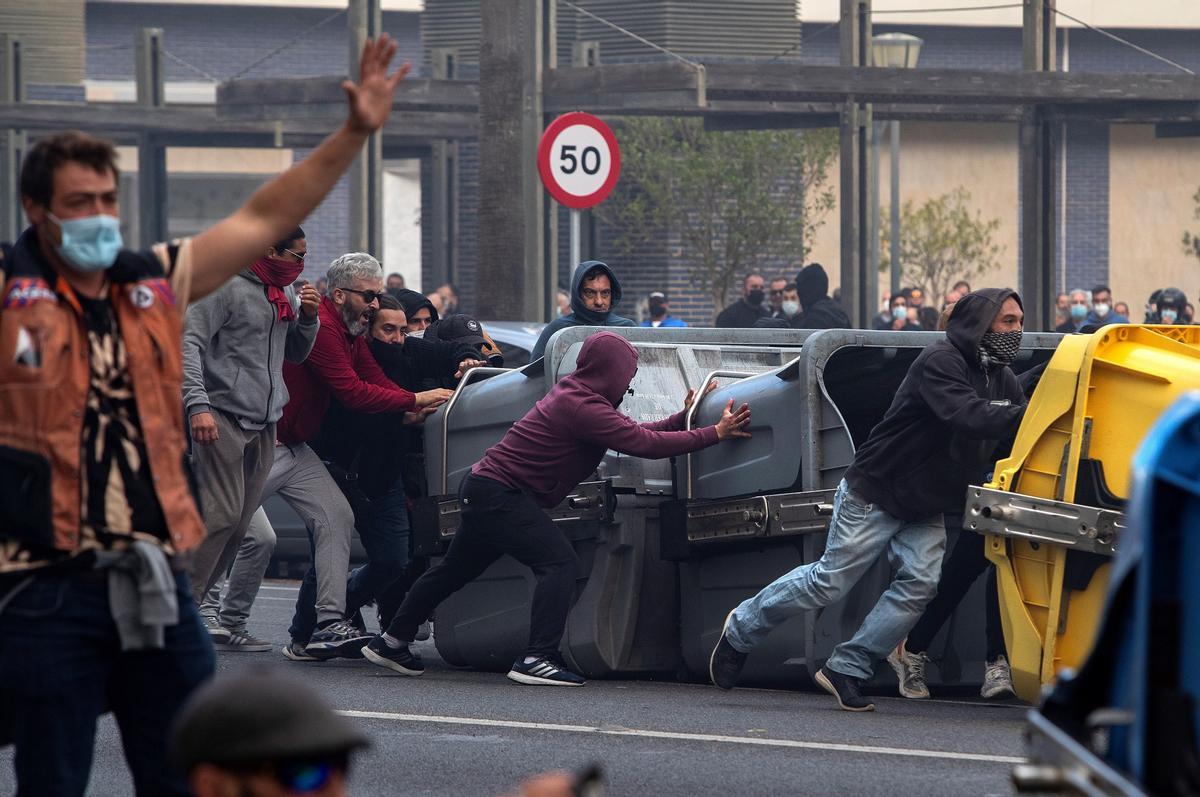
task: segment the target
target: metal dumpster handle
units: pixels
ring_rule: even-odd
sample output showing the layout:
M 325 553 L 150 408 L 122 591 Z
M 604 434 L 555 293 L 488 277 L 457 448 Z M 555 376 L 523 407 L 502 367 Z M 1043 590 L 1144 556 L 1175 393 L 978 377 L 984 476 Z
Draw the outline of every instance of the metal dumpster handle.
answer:
M 456 405 L 458 399 L 469 382 L 477 375 L 497 375 L 519 369 L 478 366 L 468 370 L 461 379 L 444 408 L 441 445 L 442 452 L 441 495 L 448 494 L 448 437 L 451 412 Z
M 724 370 L 715 370 L 708 373 L 702 381 L 685 416 L 685 430 L 691 430 L 695 415 L 707 391 L 707 386 L 716 378 L 733 378 L 738 380 L 758 375 L 757 373 L 740 371 Z M 693 493 L 692 458 L 690 451 L 685 457 L 687 473 L 686 498 L 691 500 Z

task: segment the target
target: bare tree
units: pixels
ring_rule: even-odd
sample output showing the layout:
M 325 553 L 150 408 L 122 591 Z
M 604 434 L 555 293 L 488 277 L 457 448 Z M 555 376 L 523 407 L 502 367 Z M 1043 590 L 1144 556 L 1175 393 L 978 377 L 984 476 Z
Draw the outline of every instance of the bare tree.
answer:
M 929 200 L 917 207 L 909 200 L 902 205 L 900 251 L 903 279 L 906 285 L 920 287 L 929 295 L 940 300 L 958 280 L 974 281 L 999 267 L 999 257 L 1005 248 L 992 240 L 1001 223 L 998 219 L 984 219 L 978 211 L 972 213 L 969 207 L 970 193 L 962 186 L 950 192 Z M 886 210 L 881 225 L 881 271 L 890 268 L 890 226 Z
M 624 257 L 645 248 L 664 230 L 678 237 L 692 279 L 707 290 L 717 310 L 724 306 L 733 281 L 772 261 L 804 262 L 810 242 L 836 201 L 828 170 L 837 147 L 833 131 L 804 132 L 786 131 L 705 132 L 702 121 L 684 118 L 630 118 L 620 125 L 622 173 L 615 195 L 597 209 L 598 216 L 615 232 L 614 247 Z

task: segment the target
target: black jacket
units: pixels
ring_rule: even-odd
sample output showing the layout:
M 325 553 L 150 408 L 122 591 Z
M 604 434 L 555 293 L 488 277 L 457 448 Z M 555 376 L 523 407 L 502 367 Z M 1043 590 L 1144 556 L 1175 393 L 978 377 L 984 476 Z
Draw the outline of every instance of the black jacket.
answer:
M 852 328 L 849 318 L 840 306 L 829 297 L 823 296 L 810 305 L 805 305 L 804 312 L 791 319 L 792 328 L 803 329 L 848 329 Z
M 927 346 L 910 367 L 885 417 L 871 432 L 845 476 L 849 486 L 867 500 L 902 520 L 921 520 L 938 514 L 961 512 L 970 480 L 981 478 L 993 464 L 997 443 L 1014 433 L 1024 412 L 1025 396 L 1014 373 L 1006 366 L 985 374 L 978 361 L 979 344 L 1007 297 L 1020 298 L 1008 289 L 985 289 L 963 296 L 950 319 L 946 339 Z
M 726 328 L 754 328 L 756 320 L 769 316 L 768 310 L 761 306 L 753 306 L 747 303 L 744 298 L 739 298 L 736 302 L 723 309 L 718 315 L 715 322 L 715 327 Z

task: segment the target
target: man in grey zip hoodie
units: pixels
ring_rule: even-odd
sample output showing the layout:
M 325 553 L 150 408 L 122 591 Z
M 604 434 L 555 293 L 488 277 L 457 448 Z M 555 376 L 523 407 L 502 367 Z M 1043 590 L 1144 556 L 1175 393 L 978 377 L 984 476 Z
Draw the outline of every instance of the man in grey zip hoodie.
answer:
M 288 238 L 268 248 L 264 256 L 205 299 L 189 306 L 183 337 L 184 374 L 183 397 L 193 439 L 193 465 L 198 480 L 200 504 L 208 535 L 191 559 L 191 582 L 197 603 L 233 561 L 258 504 L 274 459 L 275 426 L 289 397 L 281 372 L 284 360 L 298 363 L 306 360 L 317 335 L 319 294 L 306 283 L 298 293 L 291 286 L 301 273 L 307 248 L 303 230 L 299 228 Z M 229 642 L 230 630 L 210 627 L 215 643 Z

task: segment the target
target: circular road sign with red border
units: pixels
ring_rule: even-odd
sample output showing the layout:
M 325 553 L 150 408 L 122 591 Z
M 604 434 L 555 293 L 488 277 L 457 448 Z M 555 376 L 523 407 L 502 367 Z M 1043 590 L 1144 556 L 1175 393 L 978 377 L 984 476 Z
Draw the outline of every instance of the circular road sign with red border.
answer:
M 555 200 L 571 209 L 586 209 L 599 204 L 611 193 L 618 179 L 620 171 L 620 158 L 617 140 L 608 125 L 594 115 L 582 112 L 572 112 L 556 118 L 546 129 L 541 138 L 538 151 L 538 169 L 544 186 Z

